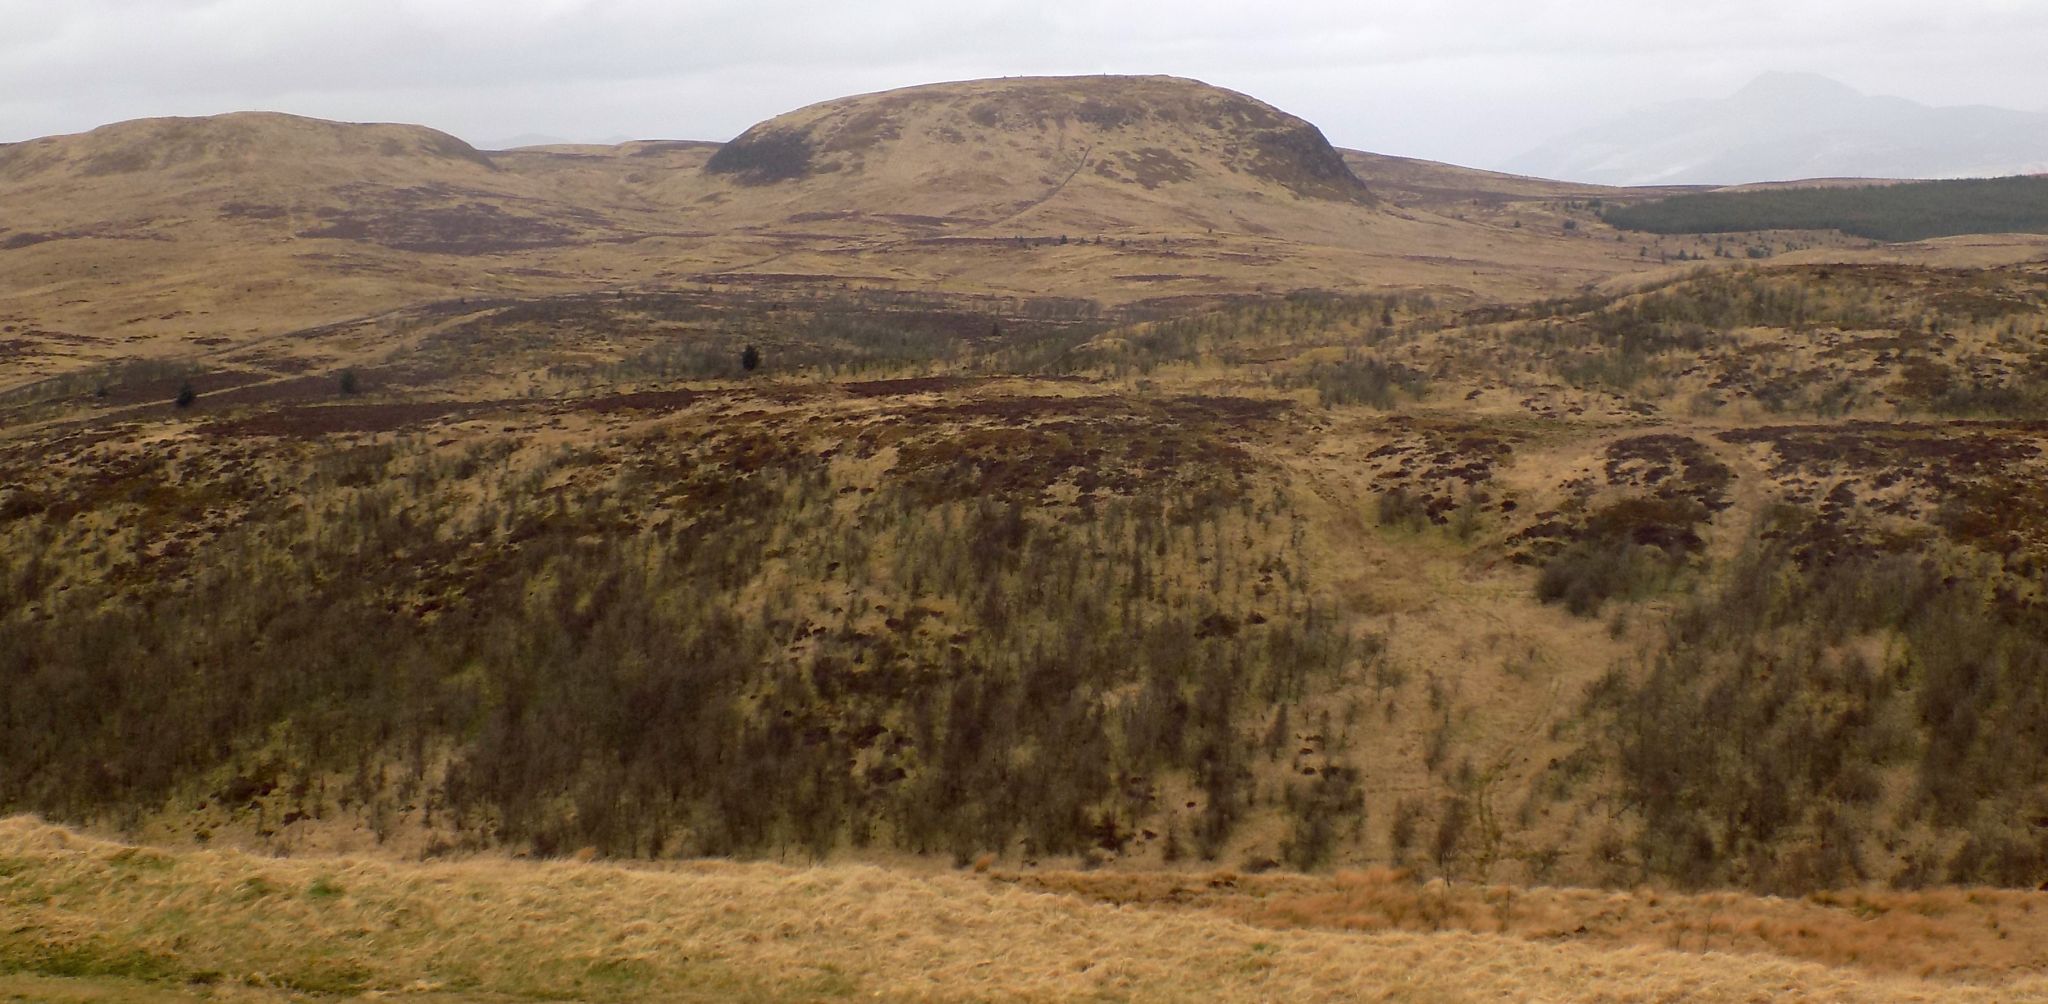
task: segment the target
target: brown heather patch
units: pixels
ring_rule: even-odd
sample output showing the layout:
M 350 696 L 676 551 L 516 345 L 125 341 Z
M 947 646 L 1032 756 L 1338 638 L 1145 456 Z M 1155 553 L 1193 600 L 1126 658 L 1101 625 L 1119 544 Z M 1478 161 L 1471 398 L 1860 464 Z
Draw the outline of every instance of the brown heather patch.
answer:
M 1939 526 L 1957 541 L 2002 554 L 2040 547 L 2041 496 L 2048 488 L 2048 472 L 2041 467 L 2042 450 L 2039 423 L 2009 422 L 1891 423 L 1853 422 L 1836 425 L 1754 427 L 1723 431 L 1716 438 L 1735 445 L 1768 445 L 1770 474 L 1786 501 L 1810 509 L 1812 530 L 1883 546 L 1880 537 L 1911 546 L 1911 534 L 1872 522 L 1872 516 L 1908 520 L 1913 527 Z
M 2013 464 L 2042 455 L 2040 445 L 1980 423 L 1927 424 L 1856 421 L 1840 425 L 1764 426 L 1722 432 L 1717 438 L 1735 444 L 1768 443 L 1776 454 L 1775 476 L 1839 469 L 1889 473 L 1916 478 L 1936 487 L 1947 487 L 1962 479 L 1999 473 Z
M 1129 496 L 1146 480 L 1174 480 L 1195 489 L 1202 504 L 1215 504 L 1238 489 L 1258 462 L 1237 440 L 1286 407 L 1286 402 L 1243 398 L 1190 396 L 1157 401 L 1107 396 L 1020 396 L 986 398 L 928 408 L 904 416 L 920 436 L 897 424 L 883 431 L 902 446 L 897 469 L 920 497 L 933 501 L 982 497 L 1037 499 L 1055 484 L 1071 479 L 1085 497 L 1099 491 Z M 873 450 L 883 442 L 863 434 L 863 447 Z
M 1549 944 L 1656 948 L 1683 952 L 1775 956 L 1870 972 L 2010 989 L 2013 1000 L 2025 996 L 2016 985 L 2038 981 L 2048 969 L 2038 947 L 2048 940 L 2048 895 L 2019 890 L 1947 889 L 1920 891 L 1850 890 L 1783 899 L 1745 894 L 1462 885 L 1418 881 L 1405 872 L 1385 868 L 1323 876 L 1172 873 L 1071 873 L 999 874 L 996 879 L 1032 890 L 1063 893 L 1123 906 L 1210 913 L 1263 927 L 1378 932 L 1461 932 L 1506 936 Z
M 853 396 L 863 398 L 884 398 L 915 394 L 934 393 L 970 388 L 984 381 L 960 377 L 942 376 L 938 377 L 918 377 L 848 382 L 839 384 L 839 389 Z
M 1169 150 L 1155 147 L 1150 147 L 1124 153 L 1120 156 L 1126 169 L 1131 171 L 1138 183 L 1147 189 L 1157 189 L 1160 185 L 1190 180 L 1195 174 L 1195 165 Z M 1102 166 L 1107 166 L 1106 160 Z
M 564 244 L 574 237 L 577 231 L 558 222 L 510 213 L 491 203 L 477 200 L 479 194 L 433 185 L 384 190 L 365 185 L 340 190 L 347 207 L 325 207 L 314 212 L 323 224 L 298 232 L 300 238 L 324 238 L 368 242 L 396 250 L 433 254 L 488 254 Z
M 702 392 L 681 389 L 668 391 L 647 391 L 603 396 L 576 400 L 570 403 L 575 409 L 602 414 L 630 411 L 673 411 L 688 407 L 705 396 Z
M 205 429 L 209 434 L 222 438 L 249 436 L 311 437 L 348 433 L 386 432 L 460 416 L 467 416 L 493 407 L 488 404 L 457 402 L 395 402 L 289 407 L 262 414 L 209 424 Z
M 1429 522 L 1440 524 L 1449 523 L 1452 513 L 1471 499 L 1508 513 L 1520 506 L 1512 497 L 1497 498 L 1487 489 L 1497 470 L 1509 463 L 1523 434 L 1481 423 L 1423 419 L 1399 415 L 1387 419 L 1386 426 L 1393 439 L 1365 455 L 1374 475 L 1374 488 L 1381 493 L 1401 491 L 1418 500 Z
M 1728 491 L 1733 480 L 1733 472 L 1696 439 L 1674 434 L 1653 434 L 1617 440 L 1608 447 L 1605 471 L 1609 485 L 1653 489 L 1660 498 L 1690 497 L 1705 509 L 1718 512 L 1730 507 Z

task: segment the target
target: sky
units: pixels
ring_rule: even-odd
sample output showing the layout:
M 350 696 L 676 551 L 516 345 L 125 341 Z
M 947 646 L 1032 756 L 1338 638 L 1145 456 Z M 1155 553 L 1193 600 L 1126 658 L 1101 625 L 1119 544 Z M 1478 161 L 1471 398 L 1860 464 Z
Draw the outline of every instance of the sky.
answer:
M 1022 74 L 1171 73 L 1239 90 L 1315 122 L 1340 146 L 1492 168 L 1547 140 L 1650 102 L 1726 96 L 1767 70 L 1817 72 L 1861 90 L 1939 105 L 1982 104 L 2048 110 L 2048 4 L 2037 0 L 1573 0 L 1306 0 L 1129 0 L 1125 2 L 898 0 L 835 3 L 746 0 L 0 0 L 0 142 L 79 131 L 122 119 L 263 109 L 351 121 L 398 121 L 432 125 L 484 147 L 522 136 L 598 142 L 625 138 L 728 139 L 755 121 L 823 99 L 926 82 Z

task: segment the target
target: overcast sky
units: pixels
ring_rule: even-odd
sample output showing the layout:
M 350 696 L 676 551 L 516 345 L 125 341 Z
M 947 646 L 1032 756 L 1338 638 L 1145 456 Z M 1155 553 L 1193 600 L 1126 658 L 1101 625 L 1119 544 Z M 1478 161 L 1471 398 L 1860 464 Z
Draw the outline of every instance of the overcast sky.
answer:
M 1727 95 L 1768 69 L 1819 72 L 1869 93 L 1903 96 L 1931 104 L 1994 104 L 2040 111 L 2048 102 L 2048 6 L 2039 0 L 1572 0 L 1406 0 L 1034 2 L 706 0 L 0 0 L 0 142 L 81 130 L 127 118 L 268 109 L 344 120 L 422 122 L 482 145 L 531 134 L 587 141 L 621 137 L 727 139 L 756 120 L 829 97 L 939 80 L 1040 73 L 1173 73 L 1244 91 L 1314 121 L 1341 146 L 1491 167 L 1549 138 L 1651 101 Z

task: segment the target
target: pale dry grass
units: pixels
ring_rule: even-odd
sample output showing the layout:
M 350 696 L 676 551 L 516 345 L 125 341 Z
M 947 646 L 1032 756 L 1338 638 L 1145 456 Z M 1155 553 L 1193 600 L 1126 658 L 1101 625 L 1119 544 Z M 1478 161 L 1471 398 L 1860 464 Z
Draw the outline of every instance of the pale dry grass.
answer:
M 1026 888 L 1066 892 L 1120 905 L 1152 905 L 1209 912 L 1260 926 L 1357 931 L 1471 932 L 1598 947 L 1632 946 L 1798 959 L 1871 972 L 2000 987 L 2019 996 L 2044 988 L 2041 946 L 2048 941 L 2048 895 L 2020 890 L 1942 889 L 1922 891 L 1852 890 L 1785 899 L 1725 891 L 1690 894 L 1644 889 L 1626 891 L 1420 882 L 1397 870 L 1374 869 L 1321 876 L 1290 875 L 1048 874 L 998 876 Z
M 923 876 L 863 866 L 807 869 L 716 863 L 653 871 L 590 863 L 472 862 L 417 865 L 362 859 L 261 859 L 230 852 L 164 852 L 99 841 L 23 817 L 0 824 L 0 971 L 89 976 L 135 992 L 97 995 L 90 980 L 72 999 L 148 999 L 197 976 L 211 981 L 207 994 L 251 985 L 339 993 L 394 992 L 620 1000 L 873 998 L 915 1000 L 1289 1000 L 1883 1001 L 2048 999 L 2048 985 L 2037 981 L 1984 989 L 1881 976 L 1773 958 L 1536 941 L 1474 933 L 1349 933 L 1261 928 L 1209 913 L 1155 911 L 1032 892 L 966 875 Z

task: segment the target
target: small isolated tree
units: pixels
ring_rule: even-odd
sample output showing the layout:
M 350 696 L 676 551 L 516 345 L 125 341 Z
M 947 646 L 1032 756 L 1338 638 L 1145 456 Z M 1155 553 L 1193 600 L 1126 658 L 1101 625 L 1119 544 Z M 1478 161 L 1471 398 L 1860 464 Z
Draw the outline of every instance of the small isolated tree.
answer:
M 741 355 L 741 366 L 746 372 L 751 372 L 757 369 L 760 364 L 761 358 L 759 351 L 754 345 L 749 344 L 744 349 Z
M 361 389 L 358 375 L 352 368 L 341 372 L 339 379 L 339 388 L 342 395 L 353 396 L 359 393 Z
M 182 382 L 175 400 L 176 407 L 181 409 L 188 408 L 193 404 L 198 395 L 196 390 L 188 379 Z

